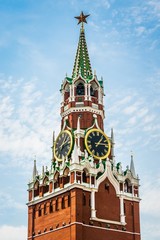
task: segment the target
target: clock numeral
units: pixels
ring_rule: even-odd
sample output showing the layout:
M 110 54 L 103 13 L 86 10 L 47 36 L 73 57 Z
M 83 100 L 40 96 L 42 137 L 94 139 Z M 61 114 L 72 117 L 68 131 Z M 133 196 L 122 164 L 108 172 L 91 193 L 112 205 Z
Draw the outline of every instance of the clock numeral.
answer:
M 92 153 L 95 154 L 95 150 L 93 148 Z
M 92 142 L 89 140 L 87 140 L 87 143 L 90 144 Z
M 99 132 L 97 132 L 97 136 L 99 136 Z

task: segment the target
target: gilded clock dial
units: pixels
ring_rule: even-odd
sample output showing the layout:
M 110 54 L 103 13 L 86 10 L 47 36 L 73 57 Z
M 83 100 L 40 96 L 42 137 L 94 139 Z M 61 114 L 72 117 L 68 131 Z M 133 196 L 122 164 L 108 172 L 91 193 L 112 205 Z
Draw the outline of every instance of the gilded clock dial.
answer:
M 54 145 L 54 154 L 55 158 L 59 161 L 62 161 L 63 159 L 64 158 L 70 154 L 72 148 L 73 142 L 71 133 L 67 130 L 65 130 L 61 132 L 60 133 L 57 138 Z
M 91 155 L 97 159 L 103 159 L 107 158 L 110 152 L 110 141 L 106 135 L 102 130 L 96 129 L 90 129 L 86 134 L 85 139 L 85 143 L 87 150 Z

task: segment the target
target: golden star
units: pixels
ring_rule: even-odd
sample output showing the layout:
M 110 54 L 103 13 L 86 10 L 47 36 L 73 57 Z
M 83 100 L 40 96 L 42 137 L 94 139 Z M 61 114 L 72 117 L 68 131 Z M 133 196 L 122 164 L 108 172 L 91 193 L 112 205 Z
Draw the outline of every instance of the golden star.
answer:
M 83 10 L 80 15 L 81 16 L 74 17 L 79 20 L 78 24 L 80 24 L 82 22 L 83 24 L 83 22 L 87 23 L 86 19 L 89 15 L 90 17 L 90 14 L 86 15 L 83 14 Z

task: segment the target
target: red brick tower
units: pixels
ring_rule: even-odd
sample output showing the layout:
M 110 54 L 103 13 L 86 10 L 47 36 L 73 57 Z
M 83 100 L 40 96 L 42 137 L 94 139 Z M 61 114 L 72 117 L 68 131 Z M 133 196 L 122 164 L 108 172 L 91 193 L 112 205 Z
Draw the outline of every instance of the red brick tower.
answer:
M 130 167 L 123 171 L 120 163 L 116 163 L 114 153 L 114 135 L 111 129 L 111 137 L 105 136 L 103 123 L 104 117 L 104 112 L 103 99 L 104 93 L 102 80 L 98 80 L 96 74 L 92 72 L 85 38 L 84 23 L 89 15 L 82 14 L 77 18 L 81 24 L 80 35 L 72 77 L 70 78 L 66 77 L 63 82 L 61 88 L 62 97 L 61 110 L 61 131 L 55 140 L 53 135 L 53 156 L 51 169 L 43 169 L 41 174 L 38 174 L 35 161 L 34 163 L 33 176 L 28 185 L 29 198 L 28 205 L 28 239 L 43 240 L 136 240 L 140 240 L 139 199 L 139 180 L 135 173 L 133 158 L 131 155 L 131 163 Z

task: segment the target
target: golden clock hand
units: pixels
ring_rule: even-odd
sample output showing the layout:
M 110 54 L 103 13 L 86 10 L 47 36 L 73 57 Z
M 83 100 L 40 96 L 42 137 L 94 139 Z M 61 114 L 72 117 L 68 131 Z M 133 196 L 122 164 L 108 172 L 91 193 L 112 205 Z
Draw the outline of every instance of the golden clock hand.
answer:
M 66 135 L 65 138 L 63 140 L 62 144 L 60 145 L 60 149 L 62 149 L 62 145 L 63 146 L 66 139 Z
M 68 141 L 67 138 L 65 142 L 63 142 L 63 144 L 61 146 L 61 151 L 62 149 L 67 142 Z
M 107 146 L 107 144 L 105 143 L 100 143 L 97 145 L 102 145 Z
M 96 146 L 97 147 L 101 142 L 103 137 L 102 135 L 100 139 L 96 144 L 95 142 Z

